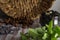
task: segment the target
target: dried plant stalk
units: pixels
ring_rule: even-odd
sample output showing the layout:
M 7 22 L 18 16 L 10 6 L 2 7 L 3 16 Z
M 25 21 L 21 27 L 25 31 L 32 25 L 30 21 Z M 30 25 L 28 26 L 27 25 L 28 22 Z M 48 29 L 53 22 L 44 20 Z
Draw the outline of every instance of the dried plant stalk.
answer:
M 23 25 L 27 25 L 32 23 L 32 21 L 33 21 L 41 15 L 41 13 L 46 11 L 52 6 L 52 2 L 55 0 L 0 0 L 0 9 L 6 13 L 4 14 L 6 14 L 11 17 L 15 19 L 19 20 L 19 23 L 20 21 Z

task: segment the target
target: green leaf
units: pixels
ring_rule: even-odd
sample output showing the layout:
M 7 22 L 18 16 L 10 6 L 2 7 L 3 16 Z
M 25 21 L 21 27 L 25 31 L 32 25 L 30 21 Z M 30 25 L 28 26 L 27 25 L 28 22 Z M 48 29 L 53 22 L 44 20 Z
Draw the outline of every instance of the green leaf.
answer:
M 52 27 L 53 29 L 53 21 L 51 21 L 50 23 L 49 21 L 49 25 L 46 25 L 49 32 L 50 33 L 52 34 L 53 32 Z
M 58 32 L 59 37 L 60 35 L 60 27 L 58 26 L 56 26 L 54 30 L 57 34 Z
M 53 37 L 52 36 L 51 40 L 57 40 L 57 38 Z
M 47 24 L 46 26 L 34 29 L 30 28 L 27 33 L 28 34 L 23 34 L 22 32 L 21 36 L 22 34 L 21 38 L 22 36 L 22 40 L 29 40 L 31 37 L 31 40 L 57 40 L 57 39 L 60 35 L 60 27 L 59 26 L 53 27 L 53 21 L 51 21 L 48 26 Z
M 27 40 L 27 38 L 25 34 L 21 33 L 21 40 Z
M 27 37 L 25 36 L 21 36 L 21 39 L 23 40 L 27 40 Z
M 42 38 L 43 40 L 47 40 L 45 39 L 48 38 L 48 34 L 46 33 L 45 32 Z
M 58 37 L 58 33 L 56 33 L 55 36 L 56 39 Z
M 28 31 L 29 36 L 34 37 L 32 38 L 36 38 L 38 35 L 37 31 L 34 29 L 29 29 L 29 33 Z
M 45 33 L 46 32 L 45 27 L 40 28 L 42 27 L 34 29 L 39 33 Z

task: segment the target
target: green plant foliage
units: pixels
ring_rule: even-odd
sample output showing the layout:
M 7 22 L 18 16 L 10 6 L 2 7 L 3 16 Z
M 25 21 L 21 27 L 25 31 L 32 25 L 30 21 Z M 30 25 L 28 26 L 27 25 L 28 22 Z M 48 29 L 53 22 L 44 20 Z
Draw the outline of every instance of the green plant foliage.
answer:
M 22 40 L 57 40 L 58 37 L 60 37 L 60 27 L 56 25 L 57 26 L 53 26 L 53 21 L 51 21 L 48 26 L 47 24 L 46 26 L 34 29 L 30 28 L 28 32 L 25 34 L 21 33 L 21 36 Z

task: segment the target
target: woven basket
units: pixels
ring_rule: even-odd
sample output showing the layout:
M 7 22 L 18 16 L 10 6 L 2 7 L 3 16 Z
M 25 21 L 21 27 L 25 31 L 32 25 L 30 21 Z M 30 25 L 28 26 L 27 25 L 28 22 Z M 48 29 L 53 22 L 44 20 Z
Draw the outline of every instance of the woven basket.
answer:
M 33 21 L 39 17 L 42 13 L 42 12 L 46 12 L 52 5 L 52 2 L 55 0 L 0 0 L 0 8 L 4 13 L 5 11 L 5 14 L 11 17 L 20 21 L 20 23 L 24 24 L 22 25 L 27 25 L 32 23 L 32 21 Z

